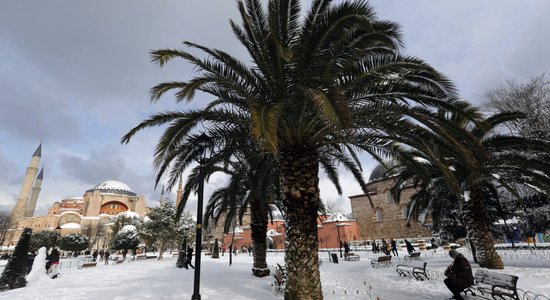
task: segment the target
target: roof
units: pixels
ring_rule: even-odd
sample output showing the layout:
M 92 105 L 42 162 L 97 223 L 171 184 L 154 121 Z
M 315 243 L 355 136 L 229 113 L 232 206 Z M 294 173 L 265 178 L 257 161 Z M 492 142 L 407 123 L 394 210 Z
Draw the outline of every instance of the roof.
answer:
M 381 164 L 378 164 L 373 170 L 369 178 L 369 182 L 377 180 L 384 179 L 384 176 L 388 169 Z M 389 168 L 391 168 L 397 165 L 397 161 L 393 160 L 385 163 Z
M 88 192 L 92 192 L 96 190 L 98 190 L 103 194 L 115 194 L 122 195 L 137 196 L 137 194 L 126 184 L 122 182 L 115 180 L 109 180 L 101 183 L 86 191 Z

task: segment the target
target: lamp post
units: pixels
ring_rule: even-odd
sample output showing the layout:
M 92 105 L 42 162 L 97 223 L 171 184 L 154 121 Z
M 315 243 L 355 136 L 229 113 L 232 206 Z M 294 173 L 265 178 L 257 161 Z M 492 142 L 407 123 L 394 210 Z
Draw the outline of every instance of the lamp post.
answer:
M 340 258 L 342 258 L 342 244 L 341 242 L 339 228 L 340 228 L 339 224 L 339 220 L 336 220 L 336 224 L 338 240 L 339 252 Z
M 58 235 L 60 238 L 61 228 L 58 224 L 57 227 L 54 229 L 57 234 L 55 237 L 52 248 L 53 250 L 56 246 L 56 242 L 57 244 Z
M 199 163 L 199 184 L 197 193 L 198 195 L 196 233 L 196 245 L 194 277 L 194 283 L 192 300 L 201 300 L 200 289 L 200 276 L 201 264 L 202 242 L 202 230 L 203 208 L 204 177 L 203 167 L 207 160 L 207 153 L 212 144 L 212 141 L 204 132 L 196 139 L 195 144 L 199 155 L 197 159 Z

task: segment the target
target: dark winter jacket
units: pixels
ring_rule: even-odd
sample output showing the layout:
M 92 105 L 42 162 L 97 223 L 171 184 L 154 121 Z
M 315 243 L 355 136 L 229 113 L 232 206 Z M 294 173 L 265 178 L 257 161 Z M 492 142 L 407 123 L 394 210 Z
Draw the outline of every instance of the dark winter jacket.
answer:
M 193 248 L 189 247 L 187 250 L 187 257 L 186 255 L 187 261 L 191 261 L 193 256 Z
M 55 263 L 59 263 L 60 255 L 57 249 L 53 249 L 50 254 L 48 258 L 49 261 L 53 264 Z
M 474 284 L 474 278 L 472 272 L 471 266 L 467 259 L 463 255 L 459 254 L 454 260 L 453 264 L 450 266 L 452 275 L 449 277 L 454 277 L 458 286 L 463 289 L 468 287 Z

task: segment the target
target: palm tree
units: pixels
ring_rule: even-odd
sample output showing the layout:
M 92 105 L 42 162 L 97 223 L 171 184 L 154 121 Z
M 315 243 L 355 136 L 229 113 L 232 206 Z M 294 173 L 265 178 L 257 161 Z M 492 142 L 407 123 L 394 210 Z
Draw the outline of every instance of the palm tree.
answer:
M 157 101 L 166 91 L 175 90 L 177 101 L 191 101 L 197 90 L 216 97 L 203 113 L 208 113 L 204 127 L 214 126 L 222 139 L 234 129 L 219 124 L 235 122 L 235 114 L 247 122 L 253 139 L 264 151 L 268 151 L 277 157 L 282 178 L 281 185 L 284 213 L 287 219 L 287 238 L 289 242 L 285 257 L 288 273 L 286 299 L 323 299 L 317 260 L 317 232 L 316 221 L 319 204 L 319 171 L 321 151 L 345 153 L 352 158 L 345 161 L 355 166 L 358 162 L 356 151 L 361 150 L 377 157 L 385 152 L 381 147 L 390 143 L 379 138 L 382 132 L 392 131 L 397 135 L 401 125 L 420 116 L 416 114 L 409 115 L 407 109 L 391 110 L 395 107 L 412 109 L 416 106 L 452 108 L 454 89 L 449 81 L 420 59 L 399 55 L 399 48 L 402 43 L 398 24 L 377 19 L 371 6 L 365 1 L 346 1 L 336 4 L 329 0 L 315 0 L 302 20 L 299 0 L 269 1 L 267 8 L 263 8 L 259 0 L 237 1 L 242 21 L 241 25 L 231 21 L 233 31 L 252 59 L 250 67 L 225 52 L 188 42 L 184 44 L 208 55 L 207 59 L 202 59 L 185 50 L 164 49 L 151 52 L 153 60 L 162 66 L 172 59 L 180 58 L 194 65 L 200 72 L 189 81 L 161 83 L 152 89 L 152 100 Z M 173 121 L 157 145 L 155 162 L 160 178 L 174 159 L 177 169 L 188 165 L 191 151 L 181 148 L 181 141 L 191 135 L 198 123 L 178 121 L 179 111 L 150 118 L 136 127 L 123 138 L 123 142 L 128 142 L 132 135 L 144 128 Z
M 394 182 L 394 192 L 399 198 L 399 188 L 408 180 L 413 179 L 414 185 L 419 190 L 415 199 L 411 204 L 410 210 L 427 209 L 436 213 L 441 205 L 440 201 L 456 199 L 460 207 L 469 238 L 473 243 L 477 251 L 477 256 L 480 266 L 495 269 L 503 268 L 502 260 L 494 248 L 491 229 L 491 217 L 488 212 L 496 204 L 490 205 L 490 201 L 498 201 L 497 189 L 505 189 L 520 198 L 515 189 L 519 186 L 525 186 L 548 193 L 550 185 L 550 179 L 547 175 L 550 170 L 549 156 L 550 144 L 544 141 L 500 133 L 501 126 L 512 120 L 523 117 L 518 113 L 501 113 L 485 118 L 479 117 L 475 122 L 456 115 L 440 112 L 438 124 L 431 124 L 432 132 L 424 131 L 421 140 L 417 134 L 412 134 L 413 141 L 408 140 L 408 145 L 415 148 L 401 149 L 399 165 L 389 172 L 399 175 Z M 445 189 L 454 193 L 454 197 L 434 197 L 431 191 Z

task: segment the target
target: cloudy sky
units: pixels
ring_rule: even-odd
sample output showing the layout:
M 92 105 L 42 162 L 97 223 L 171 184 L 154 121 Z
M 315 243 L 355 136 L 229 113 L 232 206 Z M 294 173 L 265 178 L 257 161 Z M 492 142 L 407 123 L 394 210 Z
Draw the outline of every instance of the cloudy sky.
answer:
M 0 2 L 0 210 L 11 211 L 17 197 L 27 165 L 34 150 L 42 140 L 43 146 L 41 164 L 45 165 L 45 177 L 37 209 L 43 213 L 54 201 L 73 196 L 80 196 L 89 188 L 105 180 L 114 179 L 127 183 L 139 194 L 145 194 L 149 206 L 157 205 L 160 192 L 154 190 L 154 178 L 151 161 L 155 143 L 161 130 L 149 130 L 140 134 L 128 145 L 119 144 L 122 135 L 151 113 L 179 108 L 169 96 L 154 105 L 148 101 L 148 89 L 160 82 L 189 79 L 193 71 L 190 65 L 178 62 L 161 69 L 151 63 L 148 54 L 150 50 L 168 47 L 177 48 L 185 40 L 225 50 L 245 59 L 246 54 L 229 31 L 228 20 L 237 18 L 235 0 L 86 1 L 20 0 Z M 429 0 L 421 1 L 371 0 L 381 19 L 389 19 L 400 23 L 406 40 L 405 52 L 422 58 L 454 80 L 464 98 L 476 104 L 482 103 L 482 92 L 512 79 L 523 80 L 550 70 L 550 41 L 549 37 L 550 19 L 546 15 L 550 10 L 550 1 L 485 0 L 449 1 Z M 321 192 L 323 200 L 335 202 L 342 210 L 349 210 L 349 200 L 340 197 L 325 179 L 321 179 Z M 361 192 L 346 173 L 341 175 L 346 197 Z M 214 178 L 207 186 L 207 193 L 222 183 L 223 178 Z M 365 173 L 366 178 L 374 166 L 373 161 L 365 160 Z M 192 105 L 204 105 L 209 97 L 197 97 Z M 188 207 L 195 210 L 194 199 Z M 309 7 L 309 1 L 303 1 L 304 6 Z

